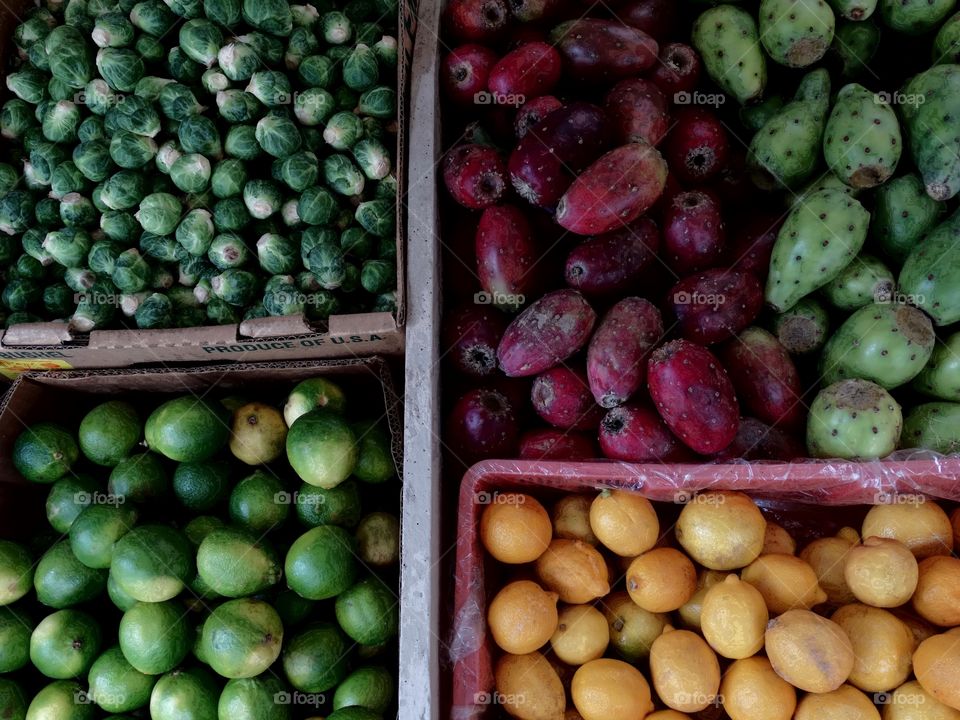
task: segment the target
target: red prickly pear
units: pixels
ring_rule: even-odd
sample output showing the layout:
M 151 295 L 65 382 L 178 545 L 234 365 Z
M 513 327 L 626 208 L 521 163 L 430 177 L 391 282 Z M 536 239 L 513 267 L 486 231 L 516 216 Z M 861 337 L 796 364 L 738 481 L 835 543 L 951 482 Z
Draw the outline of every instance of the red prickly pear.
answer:
M 507 325 L 507 320 L 502 313 L 489 306 L 467 305 L 453 310 L 444 319 L 442 335 L 442 354 L 454 369 L 466 376 L 481 379 L 493 375 L 497 369 L 496 349 Z
M 466 44 L 452 50 L 443 60 L 441 67 L 441 84 L 446 97 L 459 106 L 469 106 L 474 104 L 477 94 L 486 91 L 490 72 L 498 60 L 497 54 L 491 49 L 479 44 Z
M 531 391 L 531 402 L 534 409 L 540 417 L 550 424 L 561 429 L 588 430 L 595 430 L 602 415 L 601 409 L 595 404 L 584 372 L 559 365 L 542 373 L 534 379 Z
M 802 391 L 798 372 L 788 352 L 772 334 L 758 327 L 749 327 L 721 348 L 721 357 L 732 381 L 744 409 L 766 423 L 792 430 L 800 428 L 803 424 L 805 409 L 801 401 Z
M 659 231 L 655 223 L 644 216 L 623 229 L 588 239 L 573 248 L 567 257 L 565 269 L 565 278 L 568 285 L 587 294 L 606 295 L 621 293 L 634 285 L 656 257 L 660 244 Z
M 616 17 L 621 21 L 644 32 L 659 41 L 668 36 L 674 28 L 677 18 L 677 0 L 629 0 L 624 4 L 616 9 Z
M 692 183 L 703 183 L 717 177 L 726 165 L 730 151 L 729 140 L 725 129 L 716 115 L 703 108 L 684 107 L 675 114 L 675 121 L 665 145 L 665 155 L 671 170 L 676 174 L 681 182 Z
M 751 274 L 724 269 L 714 269 L 682 279 L 670 292 L 668 298 L 673 314 L 677 318 L 681 335 L 688 340 L 703 345 L 707 345 L 725 340 L 745 329 L 756 319 L 763 307 L 763 289 L 758 278 Z
M 675 340 L 654 351 L 648 362 L 648 388 L 656 409 L 672 432 L 687 446 L 698 453 L 707 455 L 716 453 L 729 446 L 737 434 L 740 413 L 733 385 L 719 360 L 705 348 L 685 340 Z
M 666 135 L 670 126 L 669 104 L 661 91 L 652 82 L 639 78 L 631 78 L 618 83 L 606 95 L 604 105 L 614 127 L 617 142 L 622 144 L 644 141 L 656 147 Z
M 672 202 L 665 210 L 662 233 L 663 245 L 662 255 L 668 264 L 677 274 L 684 276 L 716 265 L 721 259 L 725 249 L 726 233 L 719 202 L 714 195 L 704 191 L 687 191 L 675 195 Z
M 554 47 L 543 42 L 530 42 L 506 54 L 490 71 L 488 86 L 491 93 L 503 96 L 511 96 L 521 103 L 527 98 L 549 93 L 561 78 L 561 58 L 559 53 Z
M 444 19 L 450 35 L 455 41 L 460 43 L 475 42 L 483 43 L 494 42 L 500 37 L 507 26 L 510 17 L 505 0 L 450 0 L 444 12 Z
M 524 303 L 526 297 L 534 289 L 537 276 L 533 270 L 541 254 L 536 247 L 528 220 L 521 209 L 512 205 L 501 205 L 486 209 L 481 216 L 476 235 L 477 274 L 482 288 L 489 296 L 489 302 L 501 308 L 515 309 Z
M 659 87 L 669 101 L 674 102 L 684 99 L 683 93 L 689 94 L 694 91 L 699 81 L 702 66 L 699 56 L 693 48 L 682 43 L 670 43 L 660 47 L 659 61 L 650 74 L 649 79 Z
M 806 456 L 805 446 L 795 437 L 777 427 L 772 427 L 758 419 L 750 417 L 741 418 L 737 434 L 732 443 L 722 451 L 713 456 L 714 460 L 724 462 L 735 460 L 747 460 L 751 461 L 764 460 L 786 462 Z
M 508 0 L 509 9 L 513 16 L 522 23 L 527 23 L 552 19 L 564 14 L 570 10 L 573 5 L 569 0 Z
M 601 407 L 610 408 L 625 402 L 642 387 L 646 376 L 646 356 L 656 345 L 665 333 L 660 311 L 646 299 L 636 298 L 625 298 L 612 307 L 601 321 L 588 346 L 587 371 L 589 386 L 595 400 Z
M 453 453 L 467 465 L 482 459 L 494 457 L 511 457 L 516 450 L 519 434 L 518 422 L 513 408 L 505 395 L 495 390 L 479 388 L 470 391 L 457 400 L 447 422 L 447 438 Z
M 557 430 L 551 429 L 532 430 L 525 433 L 520 440 L 519 457 L 523 460 L 566 460 L 571 461 L 592 459 L 598 456 L 596 445 L 591 438 L 583 434 Z
M 573 290 L 558 290 L 543 296 L 528 307 L 512 321 L 505 332 L 498 348 L 498 357 L 502 371 L 509 377 L 524 377 L 538 374 L 562 362 L 583 348 L 589 339 L 596 321 L 596 313 L 580 293 Z
M 638 404 L 628 404 L 609 410 L 600 423 L 599 440 L 601 450 L 606 458 L 634 462 L 675 462 L 683 459 L 686 453 L 685 449 L 656 412 L 647 406 Z
M 554 207 L 573 182 L 575 174 L 594 162 L 608 147 L 610 133 L 606 114 L 597 106 L 580 102 L 567 105 L 549 114 L 544 120 L 529 131 L 510 156 L 508 166 L 512 183 L 518 194 L 533 205 L 546 208 Z
M 582 83 L 609 83 L 623 78 L 635 76 L 652 67 L 656 62 L 659 49 L 657 42 L 643 31 L 628 26 L 619 21 L 591 18 L 581 18 L 557 25 L 550 34 L 550 41 L 555 44 L 563 57 L 566 73 L 572 80 Z
M 666 184 L 667 166 L 659 152 L 647 143 L 631 143 L 610 151 L 585 170 L 573 183 L 557 205 L 556 220 L 565 229 L 580 235 L 594 235 L 609 232 L 631 223 L 652 206 L 660 196 Z
M 732 269 L 751 273 L 764 282 L 769 272 L 769 264 L 776 238 L 783 221 L 782 213 L 760 210 L 750 212 L 748 216 L 735 224 L 730 235 L 732 239 L 727 256 Z
M 508 187 L 506 172 L 502 159 L 494 148 L 477 144 L 464 144 L 453 148 L 446 155 L 443 162 L 443 178 L 448 191 L 454 200 L 465 207 L 472 209 L 482 209 L 495 204 L 501 199 Z
M 562 102 L 554 96 L 546 95 L 528 101 L 518 110 L 514 122 L 514 126 L 517 139 L 521 141 L 530 129 L 540 124 L 549 114 L 563 106 Z

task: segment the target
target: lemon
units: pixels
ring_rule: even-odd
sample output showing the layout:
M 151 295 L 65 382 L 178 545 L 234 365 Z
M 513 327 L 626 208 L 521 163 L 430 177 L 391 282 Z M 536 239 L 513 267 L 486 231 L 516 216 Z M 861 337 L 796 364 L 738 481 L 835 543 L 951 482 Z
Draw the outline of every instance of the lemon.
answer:
M 650 687 L 640 670 L 621 660 L 603 658 L 588 662 L 580 667 L 574 675 L 571 685 L 571 695 L 577 710 L 585 720 L 643 720 L 653 709 Z
M 555 655 L 566 664 L 577 666 L 602 657 L 610 641 L 609 627 L 603 613 L 589 605 L 572 605 L 564 608 L 559 612 L 557 628 L 550 640 Z
M 562 682 L 550 663 L 538 651 L 529 654 L 517 655 L 506 654 L 499 659 L 495 667 L 494 676 L 498 695 L 497 700 L 510 715 L 521 720 L 559 720 L 563 717 L 566 706 L 566 696 Z
M 488 609 L 488 625 L 495 641 L 499 647 L 507 652 L 520 655 L 535 651 L 547 643 L 557 630 L 558 624 L 557 597 L 556 593 L 546 591 L 534 582 L 526 580 L 521 580 L 510 583 L 500 590 L 490 603 Z
M 590 525 L 593 532 L 602 544 L 617 555 L 631 557 L 639 555 L 654 547 L 659 537 L 659 522 L 657 514 L 649 500 L 634 492 L 623 490 L 604 490 L 593 501 L 590 508 Z
M 608 594 L 610 590 L 609 579 L 609 570 L 603 557 L 597 549 L 590 545 L 581 541 L 554 539 L 546 550 L 536 561 L 536 573 L 545 586 L 557 593 L 562 601 L 571 604 L 583 604 Z
M 484 509 L 480 522 L 480 537 L 485 549 L 496 559 L 507 564 L 520 564 L 535 561 L 549 546 L 552 534 L 552 526 L 545 508 L 534 498 L 528 495 L 516 493 L 506 493 L 491 496 L 496 500 Z

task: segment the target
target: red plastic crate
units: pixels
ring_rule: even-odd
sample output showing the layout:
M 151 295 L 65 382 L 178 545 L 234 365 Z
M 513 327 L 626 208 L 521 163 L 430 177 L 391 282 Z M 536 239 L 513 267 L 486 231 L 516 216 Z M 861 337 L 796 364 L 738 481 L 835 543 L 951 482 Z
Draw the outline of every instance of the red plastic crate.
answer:
M 450 715 L 453 720 L 471 720 L 491 716 L 493 705 L 479 700 L 493 691 L 493 651 L 486 628 L 486 603 L 495 584 L 485 582 L 503 569 L 484 552 L 478 536 L 478 516 L 496 492 L 526 492 L 540 499 L 572 492 L 593 492 L 607 487 L 637 490 L 650 500 L 679 504 L 705 489 L 737 490 L 751 495 L 802 541 L 805 529 L 811 539 L 850 524 L 858 527 L 869 505 L 889 503 L 898 495 L 921 494 L 942 500 L 960 501 L 960 458 L 945 458 L 926 453 L 912 453 L 901 459 L 867 462 L 740 463 L 720 465 L 639 465 L 611 462 L 578 462 L 486 461 L 473 466 L 462 479 L 459 500 L 456 579 L 453 627 L 449 645 L 449 659 L 452 666 L 453 704 Z

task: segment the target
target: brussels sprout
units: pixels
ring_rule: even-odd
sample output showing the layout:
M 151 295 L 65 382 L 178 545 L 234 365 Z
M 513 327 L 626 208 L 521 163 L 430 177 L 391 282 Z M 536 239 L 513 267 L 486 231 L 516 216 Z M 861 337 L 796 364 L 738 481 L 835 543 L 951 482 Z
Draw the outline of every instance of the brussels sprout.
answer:
M 150 294 L 149 291 L 142 291 L 137 293 L 124 293 L 119 296 L 119 307 L 124 316 L 133 317 L 137 309 L 146 297 Z
M 75 294 L 65 283 L 55 283 L 44 288 L 42 295 L 42 301 L 44 308 L 49 315 L 55 318 L 65 318 L 71 314 L 76 303 Z
M 54 104 L 61 101 L 70 100 L 74 98 L 76 91 L 55 77 L 51 77 L 48 82 L 47 89 L 48 99 Z M 49 107 L 46 107 L 43 114 L 45 115 Z
M 97 280 L 96 276 L 90 269 L 84 268 L 68 268 L 64 274 L 64 283 L 73 290 L 78 293 L 82 293 L 95 285 Z
M 44 141 L 36 144 L 29 150 L 29 162 L 32 167 L 39 182 L 49 186 L 55 167 L 65 160 L 66 156 L 63 147 Z
M 351 53 L 346 59 L 343 66 L 343 79 L 347 86 L 357 91 L 369 90 L 375 86 L 379 77 L 379 66 L 376 54 L 368 45 L 361 43 L 356 45 Z
M 224 144 L 224 148 L 227 155 L 231 157 L 247 161 L 255 159 L 262 154 L 262 150 L 257 140 L 255 127 L 251 125 L 237 125 L 229 128 Z
M 139 248 L 142 255 L 163 262 L 178 262 L 186 257 L 187 253 L 172 236 L 159 236 L 145 231 L 140 237 Z
M 96 66 L 101 76 L 113 90 L 124 92 L 131 92 L 136 88 L 137 82 L 145 75 L 145 67 L 142 59 L 136 51 L 128 48 L 114 48 L 108 47 L 100 49 L 96 56 Z
M 28 190 L 39 191 L 43 191 L 49 184 L 49 179 L 37 173 L 36 169 L 29 160 L 23 162 L 23 176 L 24 184 Z
M 242 17 L 242 0 L 204 0 L 203 5 L 204 13 L 208 19 L 220 25 L 232 28 L 240 24 Z
M 68 160 L 59 164 L 55 169 L 51 177 L 50 188 L 50 197 L 54 199 L 59 200 L 69 193 L 74 192 L 82 192 L 88 189 L 89 183 L 73 162 Z
M 374 312 L 381 312 L 396 313 L 397 309 L 397 302 L 396 291 L 390 291 L 376 295 L 374 304 L 371 309 Z
M 26 51 L 27 62 L 36 69 L 45 72 L 49 72 L 50 68 L 49 63 L 49 59 L 46 52 L 45 42 L 35 42 Z
M 398 44 L 396 38 L 388 35 L 384 35 L 374 44 L 373 49 L 376 54 L 380 64 L 385 68 L 393 69 L 397 66 L 398 56 Z
M 168 6 L 176 15 L 187 20 L 199 18 L 203 16 L 203 9 L 202 0 L 165 0 Z
M 206 19 L 191 19 L 182 25 L 179 32 L 179 44 L 184 53 L 192 60 L 207 67 L 212 66 L 217 59 L 218 52 L 223 44 L 223 38 L 222 34 L 215 24 Z
M 395 213 L 395 204 L 380 199 L 361 203 L 357 208 L 355 214 L 355 219 L 365 230 L 378 237 L 390 237 L 394 235 L 396 222 Z
M 96 283 L 83 293 L 67 326 L 72 330 L 80 332 L 87 332 L 106 326 L 112 322 L 116 314 L 117 304 L 117 297 L 114 290 L 107 283 Z
M 103 121 L 99 116 L 89 116 L 82 121 L 78 127 L 77 134 L 78 141 L 82 143 L 94 140 L 101 140 L 107 137 Z
M 319 176 L 319 167 L 317 157 L 313 152 L 303 151 L 293 154 L 283 159 L 278 161 L 277 177 L 295 192 L 301 192 L 310 186 L 316 184 Z
M 227 232 L 216 236 L 211 243 L 207 253 L 208 260 L 218 269 L 223 270 L 238 268 L 246 264 L 250 257 L 250 252 L 239 235 L 231 232 Z
M 256 126 L 256 139 L 263 150 L 274 157 L 284 158 L 290 155 L 298 149 L 301 143 L 301 138 L 297 126 L 286 116 L 276 113 L 268 113 L 265 117 L 259 120 Z
M 296 228 L 302 225 L 298 210 L 298 199 L 290 199 L 285 202 L 281 208 L 281 216 L 284 223 L 288 228 Z
M 190 88 L 175 82 L 164 85 L 158 99 L 161 110 L 168 119 L 182 121 L 194 115 L 201 113 L 205 109 L 197 100 Z
M 304 314 L 306 296 L 297 288 L 293 277 L 289 275 L 278 274 L 270 278 L 265 284 L 262 303 L 265 311 L 269 316 L 283 316 Z
M 24 278 L 14 278 L 9 280 L 0 297 L 4 306 L 12 311 L 25 311 L 40 301 L 42 296 L 42 288 L 35 280 Z
M 324 140 L 335 149 L 343 151 L 351 149 L 362 137 L 364 132 L 364 127 L 360 118 L 351 112 L 338 112 L 329 119 L 323 134 Z
M 206 305 L 213 296 L 212 289 L 209 278 L 200 278 L 193 288 L 193 295 L 195 299 L 199 304 Z
M 258 58 L 258 64 L 275 65 L 279 64 L 283 60 L 284 48 L 283 43 L 279 40 L 263 33 L 252 32 L 236 37 L 237 40 L 248 45 L 253 48 Z
M 170 177 L 173 183 L 177 188 L 186 193 L 201 193 L 208 187 L 211 176 L 211 166 L 209 161 L 205 156 L 193 153 L 180 156 L 171 166 Z
M 323 186 L 316 185 L 306 189 L 301 195 L 298 204 L 298 214 L 303 222 L 310 225 L 325 225 L 330 223 L 336 216 L 339 210 L 339 205 L 331 193 Z
M 108 12 L 96 18 L 91 36 L 94 44 L 101 48 L 112 47 L 126 47 L 132 45 L 135 37 L 135 29 L 128 17 L 119 12 Z
M 77 138 L 77 129 L 79 125 L 81 116 L 80 111 L 74 103 L 66 100 L 61 100 L 47 107 L 42 120 L 42 131 L 45 138 L 50 141 L 56 143 L 74 142 Z
M 356 264 L 344 260 L 344 275 L 339 290 L 344 293 L 353 293 L 360 289 L 360 269 Z
M 134 215 L 144 230 L 159 235 L 168 235 L 174 231 L 181 218 L 182 208 L 179 200 L 174 195 L 167 193 L 153 193 L 143 198 L 140 203 L 139 211 Z
M 308 271 L 304 271 L 297 274 L 296 279 L 296 284 L 298 289 L 305 293 L 314 293 L 319 291 L 322 289 L 314 274 Z
M 4 194 L 14 188 L 17 184 L 19 180 L 19 175 L 13 167 L 7 163 L 0 162 L 0 194 Z
M 333 115 L 336 109 L 336 104 L 334 98 L 327 90 L 320 88 L 309 88 L 297 94 L 294 100 L 294 114 L 300 123 L 307 126 L 315 126 L 321 124 Z
M 209 118 L 199 115 L 192 115 L 183 120 L 179 127 L 178 138 L 183 151 L 190 153 L 199 153 L 206 156 L 219 159 L 222 155 L 222 148 L 220 134 L 214 122 Z
M 76 228 L 69 227 L 62 230 L 53 231 L 47 234 L 42 244 L 42 248 L 49 254 L 53 261 L 65 267 L 79 267 L 83 264 L 92 245 L 92 241 L 89 234 L 83 230 Z
M 290 104 L 293 98 L 292 88 L 289 79 L 285 73 L 277 71 L 266 70 L 253 73 L 245 91 L 251 94 L 268 107 L 278 107 Z
M 85 105 L 93 114 L 101 116 L 105 116 L 109 110 L 116 106 L 118 102 L 118 96 L 103 79 L 97 78 L 90 81 L 77 96 L 77 103 Z
M 14 30 L 13 35 L 14 42 L 20 50 L 24 51 L 31 45 L 39 41 L 43 41 L 56 23 L 56 19 L 49 19 L 35 15 L 18 25 Z
M 148 137 L 155 137 L 161 130 L 160 117 L 149 101 L 135 95 L 124 97 L 123 102 L 118 103 L 107 110 L 104 117 L 105 127 L 109 133 L 124 130 Z
M 92 140 L 86 142 L 82 142 L 73 149 L 72 158 L 74 165 L 84 177 L 93 182 L 101 182 L 108 177 L 113 167 L 113 163 L 111 157 L 110 148 L 104 140 Z
M 364 261 L 361 271 L 361 283 L 364 289 L 373 294 L 385 292 L 396 287 L 396 265 L 390 261 L 377 259 Z
M 68 0 L 63 11 L 63 17 L 65 25 L 88 34 L 93 28 L 93 16 L 87 13 L 86 0 Z M 47 45 L 47 53 L 51 54 L 51 47 Z
M 343 280 L 345 264 L 341 248 L 333 242 L 319 244 L 312 249 L 306 259 L 305 265 L 314 275 L 322 288 L 332 290 L 339 288 Z
M 316 25 L 320 18 L 320 13 L 314 5 L 291 5 L 290 7 L 293 23 L 295 27 L 312 28 Z
M 299 27 L 295 27 L 292 32 L 289 38 L 284 59 L 285 66 L 289 69 L 297 69 L 304 59 L 319 48 L 319 43 L 313 33 L 309 28 Z
M 379 86 L 365 92 L 360 96 L 358 109 L 361 114 L 382 119 L 392 119 L 396 117 L 397 108 L 396 93 L 394 89 L 384 86 Z
M 218 64 L 224 75 L 231 81 L 248 81 L 259 65 L 260 61 L 258 54 L 252 46 L 238 40 L 234 40 L 222 46 L 218 52 Z
M 271 181 L 254 179 L 247 182 L 244 187 L 243 194 L 243 199 L 250 216 L 256 219 L 265 219 L 278 212 L 282 203 L 282 198 L 279 188 Z
M 249 222 L 251 218 L 241 197 L 229 197 L 219 200 L 213 207 L 214 224 L 218 231 L 225 232 L 242 230 Z
M 375 180 L 381 180 L 391 172 L 391 155 L 380 141 L 368 139 L 361 139 L 353 146 L 352 153 L 360 168 L 368 179 Z
M 205 256 L 211 246 L 215 234 L 215 230 L 212 215 L 208 210 L 198 208 L 188 212 L 178 226 L 175 235 L 177 242 L 190 254 L 196 256 Z
M 45 47 L 49 62 L 51 74 L 75 89 L 82 89 L 93 77 L 93 66 L 90 60 L 89 49 L 81 31 L 69 25 L 55 27 L 45 39 Z
M 333 154 L 324 159 L 324 178 L 327 185 L 336 192 L 351 197 L 360 195 L 363 191 L 365 183 L 364 175 L 360 171 L 347 156 L 340 154 Z
M 374 238 L 361 227 L 352 226 L 342 232 L 340 238 L 340 246 L 344 253 L 349 255 L 357 259 L 364 260 L 370 258 L 373 252 L 374 244 Z
M 47 251 L 41 247 L 46 235 L 46 231 L 33 227 L 25 231 L 20 239 L 20 248 L 25 253 L 37 260 L 45 266 L 52 265 L 54 261 Z M 4 236 L 4 240 L 13 239 Z
M 329 88 L 337 79 L 337 70 L 335 64 L 328 58 L 322 55 L 312 55 L 303 59 L 298 68 L 298 77 L 307 88 Z
M 90 198 L 95 208 L 101 213 L 114 210 L 106 204 L 103 199 L 103 190 L 106 183 L 101 183 L 94 187 L 90 194 Z
M 276 36 L 286 37 L 290 34 L 293 28 L 292 14 L 287 0 L 243 0 L 243 18 L 251 26 L 266 33 Z
M 247 173 L 246 166 L 241 160 L 228 158 L 217 163 L 213 171 L 211 182 L 211 189 L 214 196 L 220 199 L 233 197 L 241 194 L 247 181 Z
M 173 27 L 177 20 L 176 16 L 172 13 L 165 3 L 160 0 L 145 0 L 136 4 L 131 11 L 129 17 L 133 25 L 148 35 L 159 38 L 167 34 Z
M 114 134 L 109 145 L 109 153 L 112 160 L 117 166 L 128 169 L 137 169 L 154 159 L 158 151 L 157 143 L 151 138 L 121 130 Z
M 167 296 L 173 305 L 174 325 L 181 328 L 202 326 L 207 321 L 206 309 L 197 302 L 189 288 L 182 286 L 174 286 L 168 291 Z
M 377 183 L 374 192 L 374 200 L 388 200 L 391 204 L 395 204 L 398 192 L 398 188 L 395 175 L 390 174 Z
M 229 304 L 242 307 L 252 302 L 259 285 L 257 277 L 253 273 L 239 269 L 229 269 L 211 279 L 211 285 L 214 295 L 218 298 Z
M 15 98 L 6 102 L 0 111 L 0 137 L 13 140 L 21 137 L 26 130 L 36 125 L 33 110 L 30 104 L 19 98 Z
M 100 227 L 106 237 L 118 243 L 129 244 L 139 233 L 141 229 L 135 217 L 127 212 L 111 210 L 102 214 L 100 220 Z
M 54 103 L 49 97 L 46 97 L 34 107 L 34 117 L 37 123 L 42 123 L 43 118 L 47 111 Z M 32 128 L 28 132 L 39 129 L 42 138 L 42 128 Z
M 177 142 L 173 140 L 169 140 L 159 147 L 155 159 L 155 163 L 158 170 L 165 174 L 169 174 L 173 166 L 183 155 Z
M 20 99 L 28 103 L 35 105 L 40 102 L 46 97 L 47 87 L 47 77 L 42 72 L 26 67 L 18 72 L 7 74 L 6 79 L 6 87 Z
M 257 242 L 257 257 L 263 271 L 272 275 L 283 275 L 294 272 L 299 269 L 300 264 L 299 251 L 297 244 L 288 238 L 277 234 L 268 233 L 261 236 Z
M 351 39 L 353 32 L 353 28 L 351 22 L 344 13 L 337 11 L 333 11 L 325 14 L 321 19 L 321 28 L 322 34 L 326 42 L 332 45 L 342 45 L 346 43 Z
M 159 293 L 151 293 L 140 303 L 134 314 L 135 321 L 139 329 L 152 329 L 167 328 L 173 326 L 173 304 L 166 295 Z
M 216 101 L 220 116 L 231 124 L 254 120 L 262 113 L 263 107 L 254 95 L 238 89 L 228 89 L 217 94 Z
M 32 151 L 39 144 L 48 142 L 43 136 L 41 128 L 36 126 L 27 130 L 24 134 L 21 140 L 24 150 L 28 153 Z
M 170 49 L 167 56 L 167 63 L 171 77 L 180 82 L 187 84 L 192 84 L 199 80 L 202 75 L 205 66 L 192 60 L 178 45 Z
M 34 210 L 34 214 L 38 224 L 44 227 L 52 227 L 60 224 L 59 200 L 50 197 L 39 200 Z
M 230 86 L 230 80 L 222 71 L 219 67 L 215 67 L 209 69 L 204 72 L 201 78 L 201 83 L 207 92 L 214 95 L 221 91 L 228 89 Z
M 218 271 L 207 261 L 206 257 L 191 256 L 180 262 L 178 268 L 178 283 L 186 287 L 194 287 L 201 277 L 212 276 Z
M 76 192 L 70 192 L 62 198 L 59 209 L 61 220 L 66 227 L 87 227 L 96 224 L 98 213 L 89 199 Z
M 24 279 L 37 280 L 42 280 L 46 274 L 46 267 L 38 260 L 27 254 L 22 254 L 15 261 L 10 271 L 10 276 Z
M 124 251 L 116 258 L 114 269 L 111 275 L 112 281 L 122 293 L 133 293 L 142 291 L 147 287 L 151 272 L 150 265 L 142 256 L 138 249 L 131 248 Z
M 150 35 L 141 35 L 135 42 L 134 48 L 141 57 L 148 63 L 153 63 L 162 60 L 166 54 L 166 48 L 158 39 Z
M 341 66 L 346 59 L 352 52 L 352 48 L 348 45 L 334 45 L 326 49 L 325 55 L 337 65 Z M 348 88 L 345 88 L 352 93 L 353 91 Z
M 339 300 L 334 293 L 321 289 L 309 295 L 306 300 L 306 314 L 308 318 L 314 321 L 319 321 L 326 322 L 330 316 L 340 311 L 341 305 Z
M 233 305 L 217 297 L 211 297 L 205 306 L 207 320 L 217 325 L 236 325 L 241 321 L 242 317 L 239 307 Z
M 104 240 L 95 243 L 91 246 L 87 256 L 87 264 L 92 271 L 97 274 L 106 276 L 110 276 L 114 269 L 116 261 L 120 254 L 125 249 L 119 244 L 111 241 Z

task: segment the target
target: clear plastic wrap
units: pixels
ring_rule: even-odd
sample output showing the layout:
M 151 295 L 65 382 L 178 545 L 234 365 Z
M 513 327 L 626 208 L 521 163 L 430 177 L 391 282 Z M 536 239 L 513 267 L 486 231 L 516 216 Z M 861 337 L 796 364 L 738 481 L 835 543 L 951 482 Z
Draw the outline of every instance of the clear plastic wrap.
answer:
M 456 581 L 453 625 L 447 646 L 453 685 L 451 720 L 469 720 L 497 716 L 494 710 L 493 654 L 486 629 L 486 604 L 491 592 L 485 579 L 498 570 L 482 549 L 478 534 L 478 518 L 487 504 L 495 502 L 496 492 L 527 492 L 541 499 L 573 492 L 589 492 L 605 488 L 625 488 L 639 491 L 652 501 L 683 505 L 698 492 L 710 489 L 736 490 L 749 494 L 799 537 L 825 534 L 831 528 L 860 522 L 866 506 L 892 503 L 904 495 L 921 495 L 948 501 L 960 501 L 960 456 L 944 457 L 928 451 L 902 451 L 883 460 L 868 462 L 832 461 L 808 461 L 789 463 L 762 463 L 646 465 L 611 462 L 486 461 L 473 466 L 462 479 L 459 500 Z

